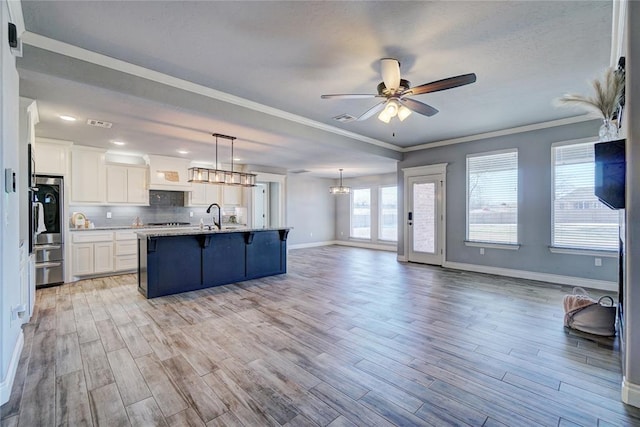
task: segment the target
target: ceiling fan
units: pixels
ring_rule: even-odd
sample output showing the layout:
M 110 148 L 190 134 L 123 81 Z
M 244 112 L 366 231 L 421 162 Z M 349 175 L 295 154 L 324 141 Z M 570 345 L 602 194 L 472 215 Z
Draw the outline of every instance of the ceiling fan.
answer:
M 409 81 L 400 78 L 400 64 L 398 60 L 391 58 L 382 58 L 381 63 L 381 73 L 383 81 L 377 85 L 377 94 L 335 94 L 321 95 L 321 99 L 331 99 L 335 98 L 350 99 L 385 98 L 382 102 L 378 103 L 358 117 L 356 121 L 363 121 L 377 113 L 380 120 L 386 123 L 396 116 L 402 121 L 414 111 L 418 113 L 429 117 L 439 113 L 437 109 L 425 103 L 410 98 L 410 96 L 440 91 L 465 85 L 476 82 L 476 73 L 471 73 L 448 78 L 412 87 Z

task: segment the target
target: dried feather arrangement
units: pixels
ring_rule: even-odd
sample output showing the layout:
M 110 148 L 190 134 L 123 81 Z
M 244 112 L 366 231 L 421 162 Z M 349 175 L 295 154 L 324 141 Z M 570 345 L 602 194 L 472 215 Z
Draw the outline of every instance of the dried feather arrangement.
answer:
M 617 72 L 612 68 L 608 68 L 604 76 L 604 81 L 594 80 L 592 84 L 595 90 L 595 96 L 590 97 L 574 94 L 567 94 L 559 98 L 556 102 L 560 105 L 576 104 L 584 107 L 591 111 L 599 113 L 603 119 L 612 119 L 616 113 L 624 91 L 625 82 L 624 73 Z

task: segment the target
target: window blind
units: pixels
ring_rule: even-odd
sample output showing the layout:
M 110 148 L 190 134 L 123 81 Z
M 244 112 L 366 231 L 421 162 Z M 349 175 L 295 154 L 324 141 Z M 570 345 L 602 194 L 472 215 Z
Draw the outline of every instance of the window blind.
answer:
M 505 151 L 467 156 L 467 240 L 472 241 L 511 244 L 518 244 L 517 228 L 518 210 L 518 153 L 515 149 Z
M 556 146 L 552 147 L 553 166 L 553 230 L 552 245 L 558 247 L 601 250 L 618 250 L 618 212 L 609 208 L 600 202 L 594 194 L 594 177 L 595 173 L 594 142 L 586 143 Z

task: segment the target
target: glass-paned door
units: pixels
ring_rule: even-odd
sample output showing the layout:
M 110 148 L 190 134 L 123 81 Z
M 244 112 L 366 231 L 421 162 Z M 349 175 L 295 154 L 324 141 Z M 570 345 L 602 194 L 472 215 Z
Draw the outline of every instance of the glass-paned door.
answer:
M 413 262 L 441 265 L 443 259 L 441 238 L 442 234 L 441 179 L 440 175 L 409 177 L 407 224 L 408 236 L 408 261 Z

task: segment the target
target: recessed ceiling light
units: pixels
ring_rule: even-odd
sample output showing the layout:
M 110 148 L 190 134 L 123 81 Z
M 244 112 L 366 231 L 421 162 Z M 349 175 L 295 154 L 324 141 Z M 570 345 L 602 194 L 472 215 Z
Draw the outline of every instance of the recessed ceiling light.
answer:
M 59 118 L 65 121 L 67 121 L 72 122 L 78 120 L 75 117 L 66 115 L 60 115 Z
M 180 154 L 188 154 L 189 152 L 190 151 L 182 150 L 178 150 L 176 151 Z
M 121 146 L 126 145 L 126 142 L 122 141 L 113 141 L 111 142 L 115 145 Z

